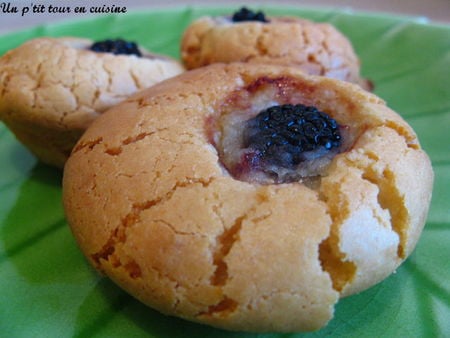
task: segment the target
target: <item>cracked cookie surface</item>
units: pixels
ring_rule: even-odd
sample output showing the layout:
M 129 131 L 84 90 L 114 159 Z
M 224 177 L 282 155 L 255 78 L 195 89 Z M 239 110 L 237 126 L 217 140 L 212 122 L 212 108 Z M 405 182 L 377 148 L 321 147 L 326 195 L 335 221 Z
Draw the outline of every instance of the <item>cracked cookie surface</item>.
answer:
M 164 313 L 230 330 L 286 332 L 315 330 L 325 325 L 333 316 L 334 306 L 340 298 L 364 290 L 391 274 L 413 250 L 419 238 L 427 213 L 433 177 L 429 159 L 421 149 L 415 133 L 400 116 L 388 108 L 382 100 L 352 84 L 322 77 L 307 76 L 295 68 L 236 63 L 227 65 L 218 64 L 187 72 L 133 96 L 96 119 L 77 144 L 65 167 L 63 183 L 64 205 L 68 221 L 81 249 L 93 266 L 141 301 Z M 266 108 L 276 102 L 314 106 L 328 114 L 347 129 L 345 149 L 335 155 L 316 184 L 305 184 L 301 181 L 279 184 L 263 184 L 236 179 L 222 163 L 221 138 L 229 117 L 238 114 L 243 121 L 256 110 Z
M 13 131 L 17 138 L 45 163 L 62 167 L 76 142 L 93 120 L 107 109 L 131 95 L 160 81 L 181 73 L 184 69 L 177 61 L 143 51 L 142 57 L 104 53 L 98 53 L 88 50 L 94 41 L 78 38 L 38 38 L 27 42 L 17 48 L 6 53 L 0 60 L 0 119 Z
M 192 69 L 217 62 L 251 62 L 282 65 L 297 67 L 308 74 L 325 76 L 358 84 L 367 89 L 371 89 L 371 83 L 360 76 L 360 62 L 349 40 L 333 26 L 327 23 L 318 23 L 295 17 L 268 17 L 268 22 L 249 21 L 233 22 L 229 17 L 202 17 L 190 24 L 184 32 L 181 44 L 181 57 L 187 69 Z

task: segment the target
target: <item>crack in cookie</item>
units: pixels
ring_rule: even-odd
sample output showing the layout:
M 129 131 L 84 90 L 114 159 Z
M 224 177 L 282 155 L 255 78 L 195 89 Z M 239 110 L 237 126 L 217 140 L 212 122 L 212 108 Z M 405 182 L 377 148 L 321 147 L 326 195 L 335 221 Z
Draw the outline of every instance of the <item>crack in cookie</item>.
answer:
M 119 257 L 115 255 L 116 247 L 117 245 L 126 243 L 127 238 L 126 231 L 141 221 L 140 215 L 143 212 L 150 209 L 159 204 L 169 200 L 175 193 L 179 189 L 188 187 L 192 185 L 200 184 L 206 188 L 214 179 L 212 178 L 208 181 L 200 179 L 191 179 L 187 178 L 185 182 L 179 182 L 168 192 L 165 195 L 155 199 L 139 203 L 134 203 L 131 207 L 131 211 L 121 218 L 121 224 L 112 231 L 109 238 L 100 251 L 99 251 L 90 255 L 92 259 L 96 264 L 98 269 L 101 270 L 102 260 L 107 261 L 112 261 L 113 266 L 117 267 L 122 265 Z M 133 265 L 136 271 L 138 266 L 136 262 Z M 173 226 L 169 228 L 173 230 Z
M 325 195 L 323 191 L 319 196 L 320 200 L 324 202 L 327 206 L 327 211 L 331 218 L 332 222 L 328 237 L 319 244 L 319 258 L 324 271 L 325 271 L 329 274 L 333 284 L 333 288 L 338 292 L 342 292 L 346 285 L 354 279 L 357 268 L 356 264 L 347 258 L 345 253 L 340 248 L 340 227 L 345 219 L 349 217 L 350 214 L 349 205 L 338 191 L 335 191 L 331 194 Z
M 235 220 L 234 224 L 217 237 L 219 245 L 213 254 L 213 263 L 216 267 L 213 275 L 211 278 L 211 284 L 216 286 L 220 286 L 225 285 L 228 278 L 228 269 L 227 264 L 224 259 L 230 251 L 235 241 L 237 241 L 239 236 L 239 232 L 241 228 L 243 220 L 245 219 L 245 216 L 241 216 Z
M 216 316 L 222 317 L 226 317 L 228 316 L 236 310 L 239 304 L 237 301 L 225 296 L 221 301 L 216 304 L 209 306 L 207 310 L 196 315 L 196 317 L 213 317 L 211 316 L 218 317 Z
M 409 219 L 407 210 L 404 204 L 404 200 L 395 185 L 395 175 L 388 169 L 384 169 L 380 176 L 372 167 L 367 168 L 362 177 L 377 186 L 379 190 L 377 197 L 381 207 L 389 212 L 391 221 L 391 228 L 399 235 L 399 242 L 397 252 L 399 259 L 406 259 L 405 247 L 406 243 L 406 236 L 405 229 L 408 227 Z

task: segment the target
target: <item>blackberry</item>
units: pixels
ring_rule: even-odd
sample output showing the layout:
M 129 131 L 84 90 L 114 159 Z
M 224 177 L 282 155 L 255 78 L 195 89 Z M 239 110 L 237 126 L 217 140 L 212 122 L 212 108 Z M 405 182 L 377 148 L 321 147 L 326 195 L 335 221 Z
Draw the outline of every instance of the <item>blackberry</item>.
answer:
M 255 12 L 246 8 L 247 7 L 242 7 L 241 9 L 233 14 L 232 19 L 233 22 L 252 21 L 268 22 L 268 21 L 265 16 L 265 14 L 261 11 Z
M 122 39 L 116 39 L 114 40 L 109 39 L 102 41 L 94 42 L 89 49 L 95 52 L 104 52 L 116 54 L 135 55 L 139 57 L 142 55 L 136 43 L 127 41 Z
M 333 118 L 311 106 L 286 104 L 284 105 L 273 106 L 262 111 L 255 117 L 247 121 L 244 133 L 244 146 L 256 152 L 263 163 L 289 169 L 293 169 L 302 162 L 311 159 L 319 157 L 327 153 L 334 148 L 338 148 L 341 143 L 341 137 L 338 124 Z

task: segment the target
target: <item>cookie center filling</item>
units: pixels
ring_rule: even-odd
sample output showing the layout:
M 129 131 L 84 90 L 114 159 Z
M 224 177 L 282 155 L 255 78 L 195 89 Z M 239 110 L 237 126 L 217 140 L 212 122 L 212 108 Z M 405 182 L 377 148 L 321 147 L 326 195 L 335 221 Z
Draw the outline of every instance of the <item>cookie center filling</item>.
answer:
M 116 39 L 114 40 L 110 39 L 94 42 L 88 49 L 95 52 L 104 53 L 111 53 L 116 55 L 120 54 L 125 55 L 135 55 L 141 58 L 142 54 L 135 42 L 132 42 L 121 39 Z
M 218 153 L 220 163 L 229 175 L 239 180 L 257 184 L 277 184 L 299 182 L 316 189 L 320 184 L 320 178 L 326 175 L 330 164 L 336 155 L 352 148 L 357 132 L 357 126 L 339 123 L 338 117 L 342 117 L 342 107 L 331 108 L 330 104 L 340 104 L 338 100 L 329 104 L 316 99 L 315 96 L 331 95 L 327 92 L 321 92 L 313 85 L 286 77 L 271 78 L 261 77 L 230 93 L 216 108 L 217 113 L 206 121 L 206 128 L 210 141 L 215 147 Z M 331 96 L 330 100 L 336 99 Z

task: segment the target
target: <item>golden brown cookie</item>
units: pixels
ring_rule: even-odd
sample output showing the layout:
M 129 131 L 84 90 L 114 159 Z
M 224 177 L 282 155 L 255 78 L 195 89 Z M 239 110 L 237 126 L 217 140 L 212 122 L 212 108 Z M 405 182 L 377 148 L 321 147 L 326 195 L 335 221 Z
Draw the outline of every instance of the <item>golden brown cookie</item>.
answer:
M 164 313 L 230 330 L 291 332 L 314 330 L 324 326 L 332 318 L 334 307 L 339 298 L 364 290 L 389 276 L 413 251 L 424 225 L 431 196 L 433 174 L 429 159 L 422 149 L 412 128 L 379 98 L 352 84 L 323 77 L 309 76 L 294 68 L 237 63 L 206 66 L 162 82 L 132 97 L 100 116 L 80 139 L 65 167 L 63 183 L 63 200 L 68 221 L 81 249 L 93 266 L 141 301 Z M 262 150 L 250 161 L 246 153 L 235 161 L 224 160 L 227 154 L 253 148 L 245 142 L 249 121 L 271 107 L 285 107 L 289 104 L 303 110 L 314 107 L 337 123 L 340 143 L 315 174 L 313 165 L 299 175 L 276 177 L 277 172 L 266 171 L 272 160 L 269 150 Z M 304 161 L 318 160 L 327 154 L 328 142 L 312 150 Z M 278 166 L 296 174 L 299 165 L 290 167 L 283 156 Z M 235 133 L 232 125 L 246 125 Z M 286 152 L 281 146 L 276 153 Z
M 77 38 L 38 38 L 27 42 L 17 48 L 6 53 L 0 60 L 0 118 L 14 133 L 19 140 L 44 162 L 59 167 L 63 166 L 72 148 L 81 135 L 94 119 L 104 111 L 137 91 L 148 87 L 162 80 L 182 72 L 183 68 L 178 62 L 169 58 L 149 53 L 141 48 L 142 58 L 135 55 L 116 55 L 112 53 L 99 53 L 89 50 L 94 41 Z
M 190 24 L 185 31 L 181 43 L 181 57 L 187 69 L 192 69 L 218 62 L 253 62 L 293 66 L 298 67 L 309 74 L 325 76 L 359 84 L 366 89 L 370 89 L 370 83 L 360 77 L 360 62 L 349 40 L 333 26 L 327 23 L 316 23 L 308 20 L 295 17 L 267 17 L 267 22 L 255 21 L 244 21 L 234 22 L 231 17 L 221 16 L 217 17 L 203 17 Z

